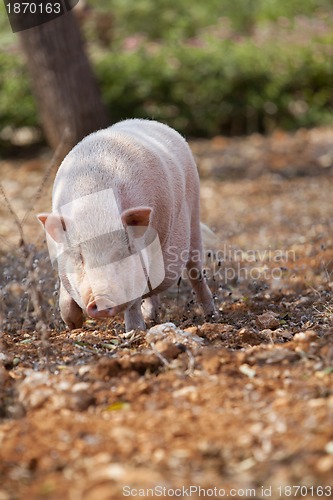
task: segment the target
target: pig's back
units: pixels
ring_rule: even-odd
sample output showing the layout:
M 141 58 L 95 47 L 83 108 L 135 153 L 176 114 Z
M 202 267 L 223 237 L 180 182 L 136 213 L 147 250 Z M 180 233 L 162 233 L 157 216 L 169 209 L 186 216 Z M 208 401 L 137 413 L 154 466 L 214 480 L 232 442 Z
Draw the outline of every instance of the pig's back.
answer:
M 57 210 L 63 205 L 75 199 L 106 189 L 112 189 L 118 206 L 119 213 L 110 215 L 117 218 L 123 210 L 139 206 L 148 206 L 152 208 L 151 226 L 158 232 L 163 252 L 165 271 L 165 278 L 159 289 L 167 289 L 176 279 L 186 261 L 180 260 L 175 265 L 174 254 L 170 249 L 177 249 L 178 256 L 188 253 L 191 243 L 191 226 L 195 218 L 199 222 L 199 180 L 196 166 L 189 147 L 184 138 L 171 128 L 157 122 L 145 120 L 126 120 L 104 130 L 91 134 L 80 142 L 67 156 L 60 167 L 54 183 L 53 198 L 53 210 Z M 94 225 L 94 211 L 92 206 L 90 223 Z
M 157 217 L 163 210 L 165 219 L 180 211 L 184 201 L 191 205 L 191 198 L 198 196 L 198 173 L 190 149 L 184 138 L 170 127 L 154 121 L 134 119 L 120 122 L 108 128 L 89 135 L 74 147 L 64 160 L 59 169 L 54 183 L 53 196 L 53 208 L 57 209 L 63 205 L 83 196 L 106 189 L 112 189 L 116 198 L 120 210 L 141 205 L 154 207 Z

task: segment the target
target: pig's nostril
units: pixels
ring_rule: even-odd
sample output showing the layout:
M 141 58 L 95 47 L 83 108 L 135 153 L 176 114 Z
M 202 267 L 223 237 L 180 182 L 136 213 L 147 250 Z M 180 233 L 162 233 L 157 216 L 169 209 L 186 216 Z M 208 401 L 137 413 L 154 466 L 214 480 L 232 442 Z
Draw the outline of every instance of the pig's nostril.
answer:
M 109 300 L 103 297 L 97 297 L 90 301 L 87 306 L 87 314 L 92 318 L 98 318 L 109 317 L 111 311 L 115 306 L 116 305 Z
M 87 308 L 87 312 L 89 316 L 93 318 L 96 317 L 97 313 L 98 313 L 98 309 L 97 305 L 95 301 L 91 301 L 88 305 Z

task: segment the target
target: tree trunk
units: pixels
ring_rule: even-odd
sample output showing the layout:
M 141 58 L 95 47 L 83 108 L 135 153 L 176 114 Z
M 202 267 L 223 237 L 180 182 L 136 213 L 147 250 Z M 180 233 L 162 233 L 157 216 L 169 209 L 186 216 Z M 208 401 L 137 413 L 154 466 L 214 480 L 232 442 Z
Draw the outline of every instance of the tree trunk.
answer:
M 96 81 L 84 50 L 84 45 L 77 22 L 72 12 L 68 13 L 44 24 L 20 32 L 22 47 L 25 53 L 43 129 L 47 140 L 52 148 L 56 148 L 63 136 L 65 128 L 69 131 L 68 150 L 72 148 L 78 141 L 91 132 L 108 125 L 107 111 L 101 101 Z

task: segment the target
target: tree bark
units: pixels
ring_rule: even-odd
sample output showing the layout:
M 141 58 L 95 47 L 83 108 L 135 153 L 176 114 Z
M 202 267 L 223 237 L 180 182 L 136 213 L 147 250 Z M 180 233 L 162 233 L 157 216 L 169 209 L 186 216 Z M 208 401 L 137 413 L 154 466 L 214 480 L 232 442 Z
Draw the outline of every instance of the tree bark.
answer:
M 47 140 L 51 147 L 55 149 L 61 140 L 66 128 L 69 135 L 66 140 L 69 150 L 86 135 L 109 124 L 106 110 L 101 100 L 97 84 L 84 49 L 84 45 L 77 22 L 72 12 L 68 13 L 44 24 L 20 32 L 22 47 L 25 53 L 39 112 L 41 123 Z

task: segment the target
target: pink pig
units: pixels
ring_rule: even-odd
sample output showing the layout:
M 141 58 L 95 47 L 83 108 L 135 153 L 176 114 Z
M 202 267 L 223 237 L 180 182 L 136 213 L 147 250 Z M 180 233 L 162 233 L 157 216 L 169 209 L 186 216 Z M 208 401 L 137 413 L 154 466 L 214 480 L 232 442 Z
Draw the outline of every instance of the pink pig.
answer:
M 38 214 L 39 219 L 45 228 L 51 259 L 57 262 L 60 281 L 60 304 L 61 316 L 70 329 L 82 327 L 84 313 L 92 318 L 108 318 L 124 311 L 126 331 L 146 328 L 145 321 L 156 320 L 158 311 L 158 295 L 177 281 L 185 267 L 197 300 L 202 306 L 205 316 L 216 315 L 212 295 L 202 274 L 202 246 L 199 210 L 199 179 L 196 166 L 190 149 L 184 138 L 171 128 L 155 121 L 134 119 L 123 121 L 103 130 L 92 133 L 75 146 L 62 163 L 54 181 L 52 214 Z

